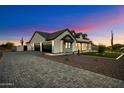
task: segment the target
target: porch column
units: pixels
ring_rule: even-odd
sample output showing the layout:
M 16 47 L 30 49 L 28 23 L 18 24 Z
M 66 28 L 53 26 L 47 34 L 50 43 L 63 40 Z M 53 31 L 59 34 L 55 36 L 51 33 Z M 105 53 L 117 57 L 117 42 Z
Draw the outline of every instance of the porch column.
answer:
M 87 42 L 87 50 L 89 50 L 89 44 Z
M 31 50 L 34 50 L 34 43 L 32 43 L 32 46 Z
M 63 46 L 64 48 L 63 44 L 63 40 L 61 40 L 60 43 L 60 52 L 63 52 Z
M 42 53 L 42 42 L 40 42 L 40 50 Z
M 52 53 L 54 53 L 55 45 L 55 43 L 53 39 L 52 41 Z
M 89 44 L 89 49 L 92 50 L 92 46 L 93 45 Z
M 82 52 L 82 42 L 81 44 L 81 54 Z

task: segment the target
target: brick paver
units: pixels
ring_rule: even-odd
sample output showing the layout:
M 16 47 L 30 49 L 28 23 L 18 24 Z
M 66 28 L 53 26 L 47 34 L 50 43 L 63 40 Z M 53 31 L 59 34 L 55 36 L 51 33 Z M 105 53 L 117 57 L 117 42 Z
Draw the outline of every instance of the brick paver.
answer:
M 20 53 L 14 52 L 16 53 L 4 53 L 2 58 L 0 61 L 0 87 L 124 87 L 124 81 L 112 78 L 102 75 L 85 70 L 77 68 L 60 63 L 56 62 L 40 57 L 24 53 Z

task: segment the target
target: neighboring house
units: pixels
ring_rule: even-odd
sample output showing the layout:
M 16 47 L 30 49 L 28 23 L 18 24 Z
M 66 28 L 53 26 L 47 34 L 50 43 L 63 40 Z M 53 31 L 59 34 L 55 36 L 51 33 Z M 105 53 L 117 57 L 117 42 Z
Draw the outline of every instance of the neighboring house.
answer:
M 51 33 L 42 32 L 36 31 L 33 35 L 29 42 L 27 42 L 27 50 L 34 51 L 48 52 L 53 53 L 58 53 L 73 52 L 77 52 L 79 50 L 80 52 L 85 51 L 89 51 L 91 50 L 91 46 L 92 42 L 88 39 L 86 34 L 79 33 L 75 33 L 75 31 L 70 31 L 69 29 L 65 29 L 63 30 Z

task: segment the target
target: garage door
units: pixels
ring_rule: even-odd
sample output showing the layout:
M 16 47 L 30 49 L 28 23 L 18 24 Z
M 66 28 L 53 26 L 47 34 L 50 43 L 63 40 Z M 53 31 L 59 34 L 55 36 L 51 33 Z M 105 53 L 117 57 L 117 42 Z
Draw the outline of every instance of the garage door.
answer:
M 51 53 L 52 51 L 52 45 L 50 44 L 42 44 L 42 50 L 43 52 L 47 52 Z
M 40 43 L 36 43 L 38 44 L 34 44 L 34 50 L 36 51 L 40 51 Z

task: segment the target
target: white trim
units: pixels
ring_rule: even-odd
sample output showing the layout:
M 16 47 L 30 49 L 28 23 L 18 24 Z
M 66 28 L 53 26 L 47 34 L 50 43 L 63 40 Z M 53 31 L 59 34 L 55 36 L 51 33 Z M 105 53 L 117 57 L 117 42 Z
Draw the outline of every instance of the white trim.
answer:
M 63 44 L 63 40 L 60 40 L 60 52 L 63 52 L 64 45 Z
M 53 39 L 52 42 L 52 47 L 54 47 L 55 43 Z
M 123 53 L 118 57 L 117 56 L 116 60 L 120 59 L 123 55 L 124 57 L 124 53 Z
M 32 50 L 34 50 L 34 43 L 32 43 Z
M 40 50 L 42 53 L 42 42 L 40 42 Z

